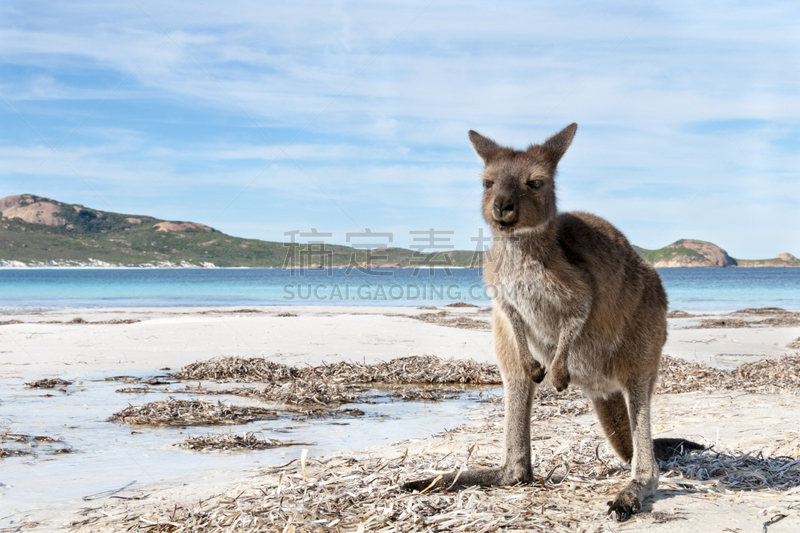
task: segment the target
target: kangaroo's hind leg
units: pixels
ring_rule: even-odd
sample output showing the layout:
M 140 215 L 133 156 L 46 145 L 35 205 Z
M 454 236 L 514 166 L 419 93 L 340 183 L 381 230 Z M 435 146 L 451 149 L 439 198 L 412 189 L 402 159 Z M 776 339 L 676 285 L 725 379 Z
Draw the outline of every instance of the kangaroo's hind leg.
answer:
M 616 392 L 604 397 L 593 398 L 592 403 L 605 434 L 615 452 L 623 462 L 632 464 L 634 456 L 634 442 L 631 430 L 631 423 L 628 411 L 628 405 L 622 392 Z M 653 442 L 654 455 L 657 459 L 666 460 L 675 455 L 688 451 L 703 450 L 705 447 L 697 443 L 681 438 L 655 438 Z M 632 504 L 629 512 L 638 510 L 637 506 Z M 615 513 L 619 516 L 624 516 L 614 509 Z
M 627 383 L 622 393 L 624 398 L 630 425 L 630 442 L 621 427 L 622 413 L 618 414 L 620 422 L 620 438 L 615 440 L 616 433 L 610 437 L 615 450 L 620 446 L 620 452 L 627 454 L 629 441 L 632 446 L 630 459 L 631 469 L 631 480 L 617 495 L 613 502 L 609 502 L 609 514 L 613 513 L 618 521 L 624 521 L 631 515 L 641 510 L 643 500 L 653 494 L 657 489 L 659 472 L 654 453 L 653 442 L 651 435 L 650 403 L 654 379 L 648 379 L 646 375 Z
M 616 392 L 603 397 L 592 398 L 593 406 L 606 436 L 614 451 L 623 462 L 631 463 L 633 456 L 633 442 L 629 415 L 624 395 L 620 392 Z

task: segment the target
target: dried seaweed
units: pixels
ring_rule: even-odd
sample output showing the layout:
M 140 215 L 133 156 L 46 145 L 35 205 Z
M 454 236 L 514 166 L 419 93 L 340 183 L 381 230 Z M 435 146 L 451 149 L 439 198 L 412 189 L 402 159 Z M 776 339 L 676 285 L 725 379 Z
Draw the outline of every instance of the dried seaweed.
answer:
M 411 389 L 413 390 L 407 390 L 392 392 L 387 396 L 405 401 L 440 401 L 458 398 L 459 394 L 454 392 L 427 390 Z
M 724 318 L 725 319 L 715 318 L 701 318 L 699 324 L 688 326 L 682 329 L 711 329 L 734 328 L 747 328 L 752 327 L 753 322 L 740 319 Z
M 779 308 L 750 308 L 734 311 L 726 316 L 741 317 L 767 317 L 759 320 L 746 320 L 739 318 L 700 318 L 700 324 L 689 326 L 683 329 L 708 329 L 731 328 L 744 328 L 769 326 L 778 327 L 791 327 L 800 326 L 800 313 L 789 311 Z M 675 311 L 668 313 L 668 317 L 680 316 L 683 317 L 692 317 L 687 313 Z M 682 313 L 682 315 L 677 315 L 677 313 Z
M 260 439 L 255 433 L 249 432 L 243 435 L 231 434 L 213 434 L 202 436 L 190 436 L 185 438 L 182 442 L 174 444 L 174 446 L 194 450 L 212 450 L 219 451 L 242 450 L 252 450 L 303 445 L 311 445 L 307 443 L 298 443 L 290 441 L 281 441 L 273 439 Z
M 402 483 L 416 477 L 468 467 L 495 465 L 501 460 L 497 453 L 473 453 L 475 447 L 455 453 L 435 451 L 412 455 L 404 454 L 391 458 L 360 457 L 356 459 L 339 456 L 318 460 L 301 461 L 266 469 L 259 478 L 267 481 L 236 488 L 229 493 L 205 499 L 193 505 L 167 504 L 133 512 L 115 512 L 116 518 L 104 517 L 104 522 L 133 531 L 155 532 L 271 531 L 378 531 L 382 532 L 449 531 L 574 531 L 576 523 L 605 520 L 606 501 L 624 482 L 626 476 L 606 450 L 597 449 L 600 442 L 592 429 L 576 425 L 569 428 L 568 442 L 537 451 L 537 468 L 542 475 L 534 484 L 510 487 L 486 488 L 473 487 L 457 493 L 433 492 L 412 494 L 399 489 Z M 501 430 L 497 427 L 459 428 L 441 435 L 442 440 L 460 431 L 477 437 L 492 438 Z
M 721 491 L 786 490 L 800 485 L 800 459 L 785 456 L 765 457 L 760 454 L 744 453 L 737 450 L 730 450 L 725 452 L 696 454 L 679 456 L 662 464 L 662 480 L 669 479 L 671 484 L 703 491 Z M 680 478 L 675 482 L 674 477 Z
M 300 377 L 300 369 L 273 362 L 263 358 L 218 357 L 207 361 L 197 362 L 189 364 L 171 376 L 172 379 L 181 380 L 210 380 L 224 382 L 267 382 L 288 379 L 296 379 Z
M 433 324 L 449 327 L 464 329 L 484 330 L 487 331 L 491 330 L 491 323 L 484 320 L 477 320 L 461 314 L 454 315 L 444 311 L 440 311 L 435 313 L 425 313 L 417 315 L 411 315 L 410 318 Z
M 46 378 L 48 379 L 43 379 L 32 382 L 24 383 L 25 388 L 40 389 L 51 389 L 67 387 L 73 383 L 72 381 L 69 381 L 58 378 Z
M 309 381 L 303 380 L 272 383 L 263 388 L 254 388 L 250 387 L 218 390 L 200 389 L 207 394 L 227 394 L 255 398 L 267 402 L 298 406 L 313 406 L 326 407 L 359 401 L 362 399 L 360 392 L 350 387 L 318 380 Z
M 259 407 L 228 404 L 221 402 L 212 402 L 194 399 L 176 399 L 171 397 L 166 399 L 137 406 L 130 406 L 112 415 L 108 420 L 134 425 L 159 426 L 188 426 L 234 424 L 243 424 L 259 420 L 265 420 L 278 419 L 275 411 Z
M 800 394 L 800 355 L 785 356 L 779 359 L 765 359 L 744 364 L 733 370 L 724 370 L 664 355 L 662 359 L 658 393 L 681 393 L 697 391 L 733 391 L 764 394 Z
M 500 372 L 496 365 L 462 360 L 443 360 L 433 356 L 412 356 L 369 365 L 349 362 L 342 362 L 311 367 L 299 368 L 275 363 L 263 358 L 221 357 L 188 365 L 170 377 L 179 380 L 212 380 L 222 382 L 269 382 L 285 380 L 307 380 L 322 379 L 344 383 L 432 383 L 501 384 Z
M 147 378 L 128 376 L 122 375 L 124 376 L 118 376 L 106 377 L 104 381 L 116 381 L 124 383 L 145 385 L 149 385 L 153 386 L 158 385 L 166 385 L 174 383 L 174 381 L 170 381 L 171 376 L 158 376 Z
M 33 436 L 25 434 L 4 431 L 0 433 L 0 458 L 35 455 L 51 455 L 72 453 L 73 449 L 63 443 L 62 439 L 48 436 Z M 54 444 L 61 444 L 61 447 L 53 447 Z
M 264 389 L 244 392 L 233 390 L 206 393 L 235 394 L 295 405 L 345 403 L 357 401 L 361 390 L 343 387 L 339 384 L 377 383 L 498 385 L 502 383 L 498 367 L 491 364 L 459 360 L 445 361 L 433 356 L 413 356 L 370 365 L 347 362 L 300 368 L 273 363 L 265 359 L 217 358 L 187 366 L 172 377 L 178 379 L 212 379 L 223 382 L 250 382 L 263 381 L 271 384 Z M 747 363 L 734 370 L 725 370 L 663 355 L 658 393 L 674 393 L 733 390 L 750 393 L 800 393 L 800 356 L 796 355 Z M 564 393 L 558 393 L 544 385 L 537 394 L 542 398 L 559 399 L 575 399 L 581 397 L 577 389 L 571 388 Z M 294 380 L 281 384 L 274 383 L 286 379 Z M 406 393 L 405 398 L 412 398 L 415 393 Z
M 114 319 L 98 321 L 88 321 L 80 317 L 76 317 L 71 320 L 62 322 L 60 321 L 48 321 L 42 323 L 51 324 L 101 324 L 105 325 L 110 324 L 130 324 L 137 323 L 141 321 L 140 319 Z
M 787 343 L 787 348 L 798 350 L 800 350 L 800 337 L 798 337 L 798 338 L 788 344 Z
M 116 393 L 144 394 L 152 393 L 157 392 L 163 392 L 157 389 L 153 389 L 146 387 L 125 387 L 116 389 Z
M 455 302 L 446 305 L 443 307 L 458 308 L 478 308 L 479 306 L 472 304 L 464 302 Z
M 534 463 L 539 475 L 532 484 L 509 487 L 472 487 L 456 493 L 432 491 L 411 494 L 400 489 L 404 481 L 461 469 L 497 465 L 500 459 L 499 450 L 482 452 L 473 445 L 465 448 L 438 447 L 458 433 L 482 446 L 500 436 L 500 425 L 457 428 L 430 438 L 432 446 L 420 454 L 401 454 L 390 457 L 332 455 L 321 460 L 303 460 L 261 470 L 259 477 L 195 504 L 162 504 L 115 514 L 118 518 L 103 518 L 107 524 L 143 532 L 290 531 L 377 531 L 381 532 L 444 531 L 558 531 L 593 530 L 606 522 L 606 502 L 624 485 L 629 475 L 592 428 L 565 420 L 550 431 L 558 436 L 534 445 Z M 662 485 L 683 492 L 719 492 L 750 490 L 780 491 L 800 485 L 800 461 L 785 457 L 763 457 L 733 450 L 721 453 L 682 454 L 662 463 Z M 639 520 L 665 521 L 673 518 L 643 512 Z
M 771 307 L 765 307 L 763 308 L 747 308 L 735 311 L 729 314 L 734 315 L 783 315 L 790 314 L 788 315 L 798 314 L 781 308 Z
M 688 313 L 687 312 L 680 310 L 672 310 L 667 313 L 667 318 L 689 318 L 695 316 Z
M 498 367 L 494 364 L 480 363 L 469 360 L 443 360 L 435 356 L 410 356 L 370 365 L 355 363 L 342 362 L 303 369 L 305 378 L 315 377 L 334 380 L 347 383 L 373 383 L 442 384 L 455 383 L 479 385 L 498 384 L 502 383 Z

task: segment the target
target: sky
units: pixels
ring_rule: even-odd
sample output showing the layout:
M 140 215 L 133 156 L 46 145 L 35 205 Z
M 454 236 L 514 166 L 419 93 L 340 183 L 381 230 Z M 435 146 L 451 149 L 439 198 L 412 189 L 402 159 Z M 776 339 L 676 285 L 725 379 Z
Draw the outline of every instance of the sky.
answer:
M 479 231 L 488 232 L 480 215 L 481 165 L 466 135 L 471 128 L 505 145 L 521 148 L 540 142 L 574 121 L 580 127 L 560 165 L 557 180 L 559 209 L 589 211 L 610 220 L 636 245 L 654 250 L 684 237 L 712 241 L 739 258 L 768 258 L 787 251 L 800 257 L 800 3 L 795 1 L 711 2 L 678 1 L 636 2 L 564 1 L 478 2 L 426 0 L 403 2 L 252 2 L 123 0 L 47 2 L 11 0 L 0 3 L 0 196 L 29 193 L 98 209 L 204 223 L 236 236 L 284 242 L 291 231 L 331 233 L 326 242 L 347 244 L 348 233 L 389 232 L 394 246 L 411 247 L 417 231 L 435 229 L 457 249 L 475 249 Z

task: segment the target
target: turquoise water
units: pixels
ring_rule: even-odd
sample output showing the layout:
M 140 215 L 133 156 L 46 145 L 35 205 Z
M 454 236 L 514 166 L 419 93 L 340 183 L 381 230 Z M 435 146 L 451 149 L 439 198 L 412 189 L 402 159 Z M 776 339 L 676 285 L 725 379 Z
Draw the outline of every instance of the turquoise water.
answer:
M 50 269 L 0 269 L 0 310 L 42 308 L 97 307 L 224 306 L 296 305 L 350 305 L 405 306 L 440 305 L 461 301 L 483 306 L 491 305 L 490 291 L 485 288 L 479 271 L 474 269 L 457 269 L 414 272 L 410 269 L 382 269 L 369 273 L 340 269 L 307 271 L 303 274 L 277 269 L 81 269 L 54 268 Z M 659 273 L 669 296 L 671 309 L 696 310 L 732 310 L 748 307 L 777 307 L 800 310 L 800 269 L 784 268 L 697 268 L 693 269 L 660 269 Z

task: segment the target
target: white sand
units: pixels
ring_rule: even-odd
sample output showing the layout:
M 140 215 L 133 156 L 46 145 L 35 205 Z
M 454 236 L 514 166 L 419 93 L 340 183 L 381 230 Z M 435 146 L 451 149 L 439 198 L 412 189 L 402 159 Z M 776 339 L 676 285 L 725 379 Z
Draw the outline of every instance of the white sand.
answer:
M 34 314 L 4 315 L 2 320 L 20 320 L 25 323 L 0 326 L 2 345 L 0 360 L 4 372 L 20 373 L 26 377 L 138 370 L 156 370 L 163 367 L 179 368 L 192 362 L 222 355 L 261 356 L 287 364 L 316 364 L 341 360 L 375 362 L 411 355 L 430 354 L 445 358 L 455 357 L 487 362 L 494 361 L 489 331 L 456 329 L 429 324 L 407 317 L 427 312 L 413 308 L 326 307 L 260 308 L 263 313 L 233 313 L 231 309 L 161 309 L 73 310 Z M 46 324 L 47 321 L 67 322 L 79 316 L 88 322 L 133 319 L 142 320 L 133 324 Z M 470 308 L 454 308 L 447 311 L 473 316 L 488 323 L 489 315 Z M 298 317 L 277 317 L 282 313 L 297 313 Z
M 262 307 L 259 313 L 236 313 L 230 308 L 193 308 L 77 310 L 3 315 L 2 321 L 19 320 L 24 323 L 0 326 L 0 364 L 5 372 L 31 377 L 139 370 L 152 371 L 165 367 L 178 368 L 195 361 L 222 355 L 260 356 L 288 364 L 316 364 L 343 360 L 373 362 L 411 355 L 430 354 L 445 358 L 473 359 L 482 362 L 494 362 L 490 331 L 444 327 L 409 318 L 430 311 L 413 308 L 346 307 Z M 791 352 L 785 345 L 800 336 L 800 327 L 764 327 L 695 330 L 671 329 L 664 353 L 717 366 L 735 366 L 747 361 L 778 357 Z M 449 313 L 489 322 L 490 314 L 474 308 L 444 308 Z M 89 322 L 134 319 L 142 321 L 132 324 L 47 324 L 48 321 L 67 322 L 79 317 Z M 685 323 L 687 319 L 670 319 L 673 324 Z M 298 317 L 277 317 L 282 313 L 293 313 Z
M 24 323 L 0 325 L 0 366 L 4 375 L 27 379 L 100 373 L 120 375 L 130 371 L 153 371 L 167 367 L 175 369 L 195 361 L 222 355 L 261 356 L 288 364 L 314 364 L 344 360 L 370 363 L 410 355 L 430 354 L 445 358 L 461 358 L 493 363 L 491 332 L 479 329 L 460 329 L 422 322 L 411 317 L 428 311 L 409 308 L 329 307 L 259 308 L 260 313 L 234 313 L 232 309 L 159 309 L 81 310 L 3 315 L 2 320 L 19 320 Z M 716 444 L 718 449 L 736 448 L 755 452 L 800 456 L 800 398 L 779 396 L 693 394 L 659 396 L 655 401 L 654 428 L 659 435 L 677 435 Z M 789 515 L 767 529 L 772 533 L 800 531 L 800 490 L 790 494 L 764 491 L 740 494 L 688 494 L 657 497 L 652 503 L 652 510 L 678 515 L 685 519 L 656 524 L 649 513 L 621 525 L 605 520 L 594 525 L 600 529 L 664 531 L 761 531 L 762 524 L 778 513 Z M 726 329 L 671 329 L 665 354 L 723 366 L 794 353 L 785 346 L 800 335 L 800 327 L 767 327 Z M 141 505 L 154 505 L 162 498 L 184 501 L 222 492 L 218 486 L 176 487 Z M 451 313 L 487 322 L 491 314 L 472 308 L 442 308 Z M 65 324 L 77 316 L 89 322 L 129 319 L 141 320 L 132 324 Z M 412 446 L 421 453 L 427 446 L 444 444 L 440 437 L 433 436 Z M 397 454 L 399 445 L 389 445 L 362 453 Z M 497 446 L 502 438 L 498 423 L 486 446 Z M 583 415 L 572 422 L 595 424 L 593 415 Z M 450 440 L 448 446 L 457 447 L 467 443 Z M 297 317 L 277 317 L 281 313 L 293 313 Z M 44 523 L 40 528 L 43 532 L 54 526 Z M 674 319 L 671 323 L 681 325 L 686 319 Z

